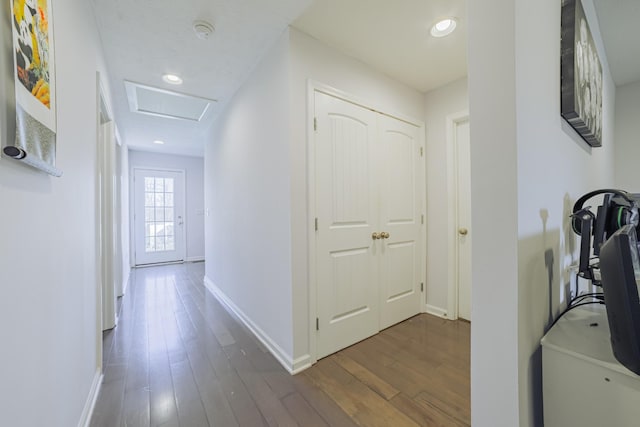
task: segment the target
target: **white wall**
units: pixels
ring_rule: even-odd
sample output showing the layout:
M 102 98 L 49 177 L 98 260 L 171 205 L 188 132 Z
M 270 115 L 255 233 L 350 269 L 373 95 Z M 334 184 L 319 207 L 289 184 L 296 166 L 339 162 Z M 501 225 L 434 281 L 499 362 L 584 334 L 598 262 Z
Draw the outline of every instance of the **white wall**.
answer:
M 292 205 L 291 210 L 293 303 L 294 353 L 295 358 L 303 359 L 309 356 L 310 344 L 308 339 L 309 331 L 309 302 L 308 286 L 309 278 L 307 254 L 308 250 L 308 231 L 311 225 L 307 211 L 307 110 L 307 85 L 309 80 L 316 81 L 352 95 L 370 105 L 389 113 L 401 114 L 421 122 L 425 116 L 424 95 L 393 80 L 363 63 L 345 55 L 294 29 L 290 29 L 291 64 L 291 141 L 290 148 L 291 194 Z
M 96 69 L 106 77 L 91 2 L 76 0 L 57 0 L 52 3 L 54 20 L 57 85 L 57 165 L 65 174 L 60 178 L 54 178 L 5 158 L 0 158 L 0 282 L 3 292 L 0 304 L 0 322 L 2 329 L 0 400 L 0 412 L 3 425 L 69 427 L 79 423 L 97 372 L 97 345 L 101 340 L 101 334 L 97 334 L 96 201 Z M 5 47 L 6 28 L 4 20 L 0 46 Z
M 517 170 L 515 94 L 515 53 L 514 30 L 515 0 L 487 0 L 468 3 L 469 26 L 468 45 L 470 130 L 471 134 L 471 157 L 472 229 L 474 233 L 472 253 L 471 394 L 471 424 L 476 426 L 514 427 L 519 425 L 518 370 L 517 232 Z M 500 22 L 502 25 L 487 25 L 487 22 Z
M 640 81 L 617 87 L 616 96 L 615 119 L 615 182 L 617 187 L 635 193 L 640 193 L 640 119 Z
M 469 69 L 472 157 L 473 226 L 475 231 L 473 249 L 472 378 L 472 425 L 527 426 L 542 425 L 541 354 L 539 342 L 551 320 L 560 310 L 565 287 L 569 280 L 569 265 L 577 259 L 576 239 L 569 227 L 568 217 L 574 201 L 585 192 L 613 185 L 613 119 L 615 92 L 602 51 L 604 78 L 604 124 L 603 147 L 592 149 L 561 119 L 559 109 L 559 75 L 560 5 L 555 1 L 532 2 L 525 0 L 492 0 L 481 5 L 470 2 Z M 601 44 L 591 0 L 583 0 L 597 44 Z M 485 25 L 489 20 L 503 22 L 499 28 Z M 540 31 L 540 22 L 546 22 L 545 31 Z
M 129 175 L 134 176 L 133 169 L 138 168 L 152 168 L 175 170 L 181 170 L 185 172 L 185 207 L 186 261 L 203 261 L 205 251 L 204 242 L 204 159 L 200 157 L 181 156 L 129 150 Z M 132 198 L 134 191 L 130 191 Z
M 206 219 L 206 279 L 219 288 L 247 318 L 252 323 L 258 326 L 266 337 L 277 346 L 288 364 L 292 361 L 291 268 L 291 189 L 289 151 L 289 69 L 288 30 L 273 46 L 214 123 L 212 140 L 207 143 L 205 150 L 205 169 L 206 207 L 211 213 Z
M 427 272 L 426 300 L 428 305 L 428 310 L 441 313 L 448 311 L 448 284 L 450 279 L 448 267 L 450 250 L 449 227 L 449 218 L 450 212 L 448 210 L 450 195 L 447 185 L 449 174 L 447 167 L 448 159 L 446 121 L 448 116 L 468 109 L 468 98 L 467 77 L 426 93 L 426 159 L 427 181 Z
M 564 305 L 565 288 L 570 280 L 569 266 L 578 260 L 577 240 L 569 225 L 569 217 L 574 200 L 590 190 L 613 187 L 615 87 L 609 72 L 592 0 L 582 0 L 598 48 L 603 70 L 603 139 L 601 148 L 591 148 L 560 118 L 558 98 L 560 92 L 558 42 L 560 38 L 560 9 L 557 2 L 533 2 L 521 0 L 516 8 L 516 57 L 518 133 L 518 201 L 519 333 L 520 425 L 542 425 L 541 382 L 542 366 L 539 342 L 551 321 Z M 542 21 L 549 23 L 545 32 L 538 31 Z M 549 268 L 553 277 L 549 282 Z

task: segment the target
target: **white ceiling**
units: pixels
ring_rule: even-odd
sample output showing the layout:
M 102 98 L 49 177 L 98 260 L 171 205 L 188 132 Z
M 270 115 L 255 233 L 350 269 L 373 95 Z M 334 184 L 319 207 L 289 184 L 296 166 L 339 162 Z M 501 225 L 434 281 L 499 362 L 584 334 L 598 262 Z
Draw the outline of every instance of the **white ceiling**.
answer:
M 603 37 L 607 58 L 614 82 L 619 86 L 633 82 L 640 81 L 640 0 L 594 0 L 595 7 L 601 32 Z
M 351 56 L 355 57 L 401 82 L 422 92 L 426 92 L 466 76 L 467 72 L 466 53 L 467 26 L 466 11 L 466 0 L 317 0 L 293 23 L 294 27 Z M 456 17 L 458 22 L 455 32 L 444 38 L 433 38 L 429 33 L 431 27 L 436 21 L 448 17 Z
M 200 156 L 204 154 L 204 144 L 213 119 L 218 115 L 264 54 L 286 28 L 290 25 L 420 91 L 425 92 L 465 76 L 467 72 L 466 55 L 467 21 L 465 0 L 159 0 L 93 0 L 109 72 L 116 119 L 120 134 L 128 145 L 134 149 Z M 640 0 L 594 0 L 612 74 L 617 85 L 640 80 Z M 130 112 L 123 80 L 216 100 L 201 122 L 162 118 Z M 429 37 L 429 28 L 437 19 L 450 16 L 458 18 L 458 28 L 451 36 L 441 39 Z M 195 20 L 207 20 L 215 26 L 215 33 L 207 40 L 198 39 L 191 28 Z M 184 79 L 184 84 L 176 87 L 161 81 L 163 73 L 176 73 Z M 165 140 L 164 146 L 153 145 L 152 140 Z
M 114 114 L 120 134 L 130 148 L 202 156 L 205 138 L 213 118 L 239 87 L 265 52 L 277 39 L 288 25 L 310 4 L 310 0 L 92 0 L 104 49 L 113 97 Z M 130 112 L 123 81 L 126 80 L 219 101 L 207 113 L 208 119 L 198 122 L 156 117 Z M 206 20 L 215 26 L 215 32 L 207 41 L 197 38 L 192 28 L 194 20 Z M 184 81 L 183 85 L 175 87 L 161 80 L 164 73 L 180 74 Z M 152 140 L 165 140 L 164 146 L 153 145 Z

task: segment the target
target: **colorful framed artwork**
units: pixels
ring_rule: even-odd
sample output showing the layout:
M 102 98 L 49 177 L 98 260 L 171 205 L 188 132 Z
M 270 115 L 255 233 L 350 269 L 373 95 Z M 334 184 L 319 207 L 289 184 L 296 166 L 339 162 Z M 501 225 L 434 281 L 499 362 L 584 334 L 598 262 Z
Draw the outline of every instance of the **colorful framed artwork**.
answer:
M 16 108 L 16 138 L 14 144 L 5 146 L 3 150 L 5 154 L 54 175 L 58 176 L 62 173 L 55 168 L 56 144 L 56 98 L 55 59 L 53 37 L 53 25 L 51 0 L 11 0 L 15 92 Z

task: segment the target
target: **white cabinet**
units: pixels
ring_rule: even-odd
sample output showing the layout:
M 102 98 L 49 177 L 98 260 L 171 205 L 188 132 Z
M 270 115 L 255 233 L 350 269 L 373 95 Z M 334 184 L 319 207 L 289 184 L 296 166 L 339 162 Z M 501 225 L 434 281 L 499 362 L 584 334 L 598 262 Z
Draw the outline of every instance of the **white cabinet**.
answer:
M 587 308 L 574 309 L 563 316 L 542 339 L 544 423 L 545 427 L 636 427 L 640 425 L 640 377 L 624 367 L 615 359 L 610 345 L 608 323 L 604 306 L 594 305 Z

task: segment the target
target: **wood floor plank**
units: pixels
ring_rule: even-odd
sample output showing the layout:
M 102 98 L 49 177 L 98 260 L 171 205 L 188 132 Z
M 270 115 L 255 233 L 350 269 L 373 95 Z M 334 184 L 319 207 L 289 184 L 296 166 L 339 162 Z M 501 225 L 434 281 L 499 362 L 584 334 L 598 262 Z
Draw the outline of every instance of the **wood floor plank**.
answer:
M 437 427 L 467 427 L 468 425 L 448 415 L 437 408 L 428 404 L 419 404 L 412 399 L 402 394 L 394 396 L 391 402 L 396 408 L 411 418 L 417 423 L 422 426 Z
M 318 412 L 328 425 L 332 426 L 349 427 L 354 427 L 358 425 L 348 414 L 339 407 L 337 403 L 322 390 L 314 385 L 312 380 L 307 377 L 303 372 L 294 377 L 295 388 L 300 395 L 304 397 L 307 402 Z
M 282 403 L 300 426 L 309 427 L 328 427 L 328 425 L 316 410 L 298 393 L 290 393 L 282 399 Z
M 341 353 L 337 353 L 331 357 L 335 361 L 344 369 L 364 384 L 366 385 L 386 400 L 389 400 L 399 393 L 397 389 L 382 379 L 374 373 L 345 354 Z
M 119 319 L 117 328 L 104 334 L 103 382 L 90 425 L 94 427 L 137 426 L 227 427 L 240 426 L 337 426 L 341 427 L 370 426 L 468 426 L 470 418 L 469 344 L 470 324 L 462 322 L 453 322 L 427 315 L 420 315 L 385 330 L 379 334 L 324 359 L 299 375 L 291 376 L 247 328 L 206 290 L 203 283 L 204 263 L 187 263 L 180 265 L 153 267 L 133 270 L 127 294 L 119 302 Z
M 336 402 L 344 411 L 360 425 L 375 427 L 384 427 L 392 425 L 398 427 L 414 427 L 418 425 L 408 417 L 384 399 L 353 377 L 332 360 L 323 358 L 314 368 L 303 373 Z

